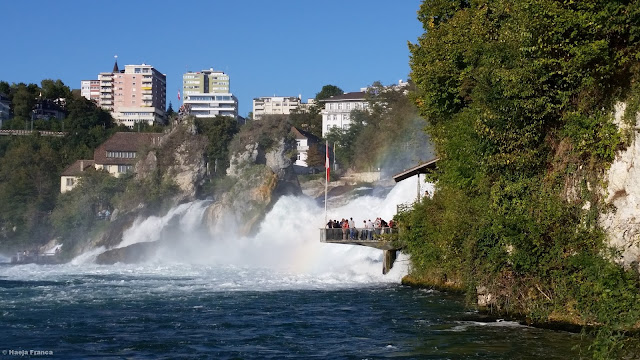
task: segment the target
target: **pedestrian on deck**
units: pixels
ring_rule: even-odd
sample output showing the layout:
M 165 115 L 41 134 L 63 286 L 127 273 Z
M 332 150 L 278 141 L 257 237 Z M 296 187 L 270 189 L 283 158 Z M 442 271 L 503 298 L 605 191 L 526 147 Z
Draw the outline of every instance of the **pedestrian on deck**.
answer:
M 366 220 L 363 220 L 363 227 L 360 233 L 360 239 L 363 240 L 367 239 L 368 235 L 367 223 Z
M 356 237 L 356 232 L 355 223 L 353 219 L 354 218 L 350 218 L 348 222 L 349 223 L 350 235 L 350 239 L 354 240 Z
M 342 235 L 343 240 L 347 240 L 347 235 L 349 231 L 349 225 L 347 220 L 346 222 L 343 218 L 342 227 Z
M 369 240 L 373 240 L 373 236 L 374 228 L 373 222 L 369 219 L 367 223 L 368 232 L 368 236 Z

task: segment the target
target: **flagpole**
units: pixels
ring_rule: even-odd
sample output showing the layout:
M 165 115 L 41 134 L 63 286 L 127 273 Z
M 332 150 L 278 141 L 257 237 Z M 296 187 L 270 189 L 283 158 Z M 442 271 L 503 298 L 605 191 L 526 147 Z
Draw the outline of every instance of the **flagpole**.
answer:
M 326 174 L 325 179 L 325 217 L 324 222 L 326 225 L 327 221 L 327 198 L 328 190 L 329 174 L 330 176 L 329 169 L 330 165 L 329 161 L 328 142 L 327 140 L 326 144 L 326 148 L 325 153 L 326 153 L 325 170 Z

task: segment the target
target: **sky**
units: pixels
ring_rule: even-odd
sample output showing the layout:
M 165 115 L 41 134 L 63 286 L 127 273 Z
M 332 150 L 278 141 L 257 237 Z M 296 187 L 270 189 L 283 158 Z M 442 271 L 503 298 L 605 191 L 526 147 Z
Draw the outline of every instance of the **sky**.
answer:
M 375 81 L 388 85 L 408 78 L 410 72 L 408 42 L 415 43 L 423 32 L 422 25 L 416 18 L 421 0 L 326 0 L 320 1 L 286 0 L 132 1 L 113 0 L 107 1 L 64 1 L 35 0 L 31 1 L 2 1 L 0 9 L 5 36 L 0 44 L 0 80 L 16 83 L 39 83 L 44 79 L 60 79 L 72 89 L 80 88 L 80 80 L 96 79 L 99 72 L 112 71 L 116 54 L 121 69 L 128 64 L 150 64 L 167 76 L 167 102 L 177 109 L 181 103 L 177 98 L 178 90 L 182 91 L 182 73 L 212 68 L 223 71 L 230 76 L 230 91 L 239 99 L 239 115 L 246 116 L 251 110 L 253 98 L 264 96 L 301 96 L 304 102 L 320 91 L 323 85 L 336 85 L 346 92 L 357 91 Z

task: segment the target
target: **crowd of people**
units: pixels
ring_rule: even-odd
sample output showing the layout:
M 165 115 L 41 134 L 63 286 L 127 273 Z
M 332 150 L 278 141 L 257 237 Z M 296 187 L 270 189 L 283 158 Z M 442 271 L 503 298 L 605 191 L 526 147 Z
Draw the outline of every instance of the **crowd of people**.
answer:
M 337 220 L 329 220 L 325 227 L 328 229 L 341 229 L 342 240 L 373 240 L 374 235 L 378 235 L 388 233 L 390 233 L 392 228 L 396 225 L 392 219 L 388 223 L 378 216 L 375 221 L 367 220 L 363 220 L 362 224 L 359 228 L 353 218 Z M 334 230 L 327 232 L 332 240 L 336 240 L 339 236 L 339 231 Z

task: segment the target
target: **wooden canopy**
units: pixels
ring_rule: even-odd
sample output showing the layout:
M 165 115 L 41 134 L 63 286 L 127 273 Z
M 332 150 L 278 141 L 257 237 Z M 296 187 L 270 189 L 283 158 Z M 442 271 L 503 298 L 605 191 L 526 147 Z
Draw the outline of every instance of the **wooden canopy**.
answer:
M 420 174 L 425 174 L 432 171 L 436 170 L 436 163 L 440 158 L 435 158 L 425 163 L 421 164 L 399 173 L 393 176 L 393 178 L 396 183 L 406 179 L 413 176 Z

